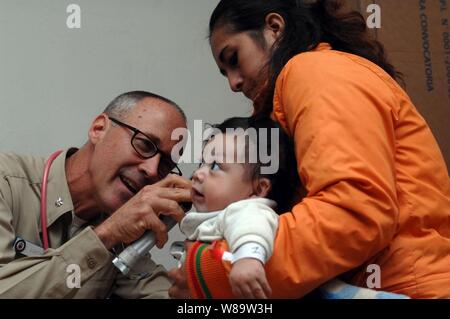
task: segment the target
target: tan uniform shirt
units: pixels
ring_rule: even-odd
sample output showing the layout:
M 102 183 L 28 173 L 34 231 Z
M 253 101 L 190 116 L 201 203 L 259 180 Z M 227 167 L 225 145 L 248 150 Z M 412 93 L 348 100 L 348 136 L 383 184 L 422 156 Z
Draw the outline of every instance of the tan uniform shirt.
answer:
M 72 221 L 73 205 L 65 174 L 65 160 L 67 152 L 63 152 L 53 163 L 49 174 L 47 200 L 47 225 L 50 248 L 44 255 L 35 257 L 25 257 L 15 252 L 12 245 L 16 237 L 21 237 L 29 242 L 42 246 L 40 212 L 40 199 L 45 159 L 41 158 L 11 154 L 0 154 L 0 298 L 106 298 L 112 294 L 124 298 L 167 298 L 170 285 L 165 269 L 152 261 L 150 255 L 141 262 L 130 275 L 124 277 L 112 264 L 113 254 L 105 248 L 103 244 L 95 234 L 91 225 L 85 225 L 69 239 L 69 232 Z M 72 288 L 74 270 L 68 266 L 74 264 L 80 266 L 81 288 Z

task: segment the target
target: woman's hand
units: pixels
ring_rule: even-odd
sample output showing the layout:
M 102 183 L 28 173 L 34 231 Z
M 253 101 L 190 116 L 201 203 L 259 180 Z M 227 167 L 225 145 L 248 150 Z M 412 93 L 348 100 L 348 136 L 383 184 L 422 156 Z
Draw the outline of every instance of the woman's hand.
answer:
M 185 271 L 185 267 L 184 263 L 181 267 L 173 269 L 169 271 L 168 275 L 172 282 L 172 286 L 169 290 L 169 294 L 170 298 L 175 299 L 191 299 L 190 293 L 187 282 L 187 279 Z M 193 243 L 193 242 L 189 241 L 185 241 L 185 248 L 186 252 L 189 250 Z

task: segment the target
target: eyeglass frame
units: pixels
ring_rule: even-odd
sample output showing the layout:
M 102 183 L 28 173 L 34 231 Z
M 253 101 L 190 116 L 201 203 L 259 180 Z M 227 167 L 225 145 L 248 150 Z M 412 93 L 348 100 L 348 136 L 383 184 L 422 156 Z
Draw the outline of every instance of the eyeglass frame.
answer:
M 118 125 L 126 128 L 132 131 L 133 134 L 130 140 L 130 144 L 138 155 L 140 157 L 144 159 L 148 159 L 152 158 L 158 154 L 160 154 L 163 159 L 167 159 L 175 165 L 172 169 L 166 176 L 170 174 L 175 174 L 179 176 L 183 176 L 181 171 L 177 164 L 171 160 L 170 156 L 168 156 L 161 151 L 151 137 L 144 133 L 140 130 L 115 118 L 108 116 L 109 119 L 114 123 Z M 155 149 L 155 153 L 149 156 L 145 156 L 139 152 L 133 143 L 134 140 L 138 134 L 141 134 L 148 139 L 149 142 L 153 145 Z M 160 162 L 158 166 L 158 175 L 161 179 L 165 177 L 160 175 L 159 168 Z

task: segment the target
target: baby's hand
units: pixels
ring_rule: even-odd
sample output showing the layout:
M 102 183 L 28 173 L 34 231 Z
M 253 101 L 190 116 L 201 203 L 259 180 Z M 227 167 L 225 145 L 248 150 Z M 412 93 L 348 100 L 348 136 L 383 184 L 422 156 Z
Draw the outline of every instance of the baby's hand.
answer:
M 230 283 L 234 296 L 238 298 L 249 299 L 266 299 L 271 296 L 272 291 L 267 281 L 263 264 L 259 260 L 251 258 L 243 258 L 234 263 L 229 277 Z

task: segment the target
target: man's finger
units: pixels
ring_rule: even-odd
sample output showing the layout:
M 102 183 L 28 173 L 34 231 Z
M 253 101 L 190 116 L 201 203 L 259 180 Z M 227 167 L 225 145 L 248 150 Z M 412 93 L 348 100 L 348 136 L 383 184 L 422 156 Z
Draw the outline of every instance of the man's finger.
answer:
M 190 189 L 192 184 L 190 180 L 174 174 L 169 174 L 166 178 L 153 185 L 157 185 L 163 187 L 169 187 L 173 188 L 175 187 L 177 188 Z
M 158 213 L 158 215 L 165 215 L 169 216 L 179 222 L 184 218 L 185 214 L 184 210 L 181 207 L 176 201 L 166 199 L 162 198 L 158 198 L 158 199 L 153 201 L 152 205 L 152 209 Z
M 191 200 L 191 193 L 190 189 L 177 188 L 161 187 L 152 187 L 150 191 L 152 193 L 148 195 L 151 196 L 156 196 L 167 199 L 173 200 L 177 202 L 190 202 Z
M 166 243 L 168 239 L 167 228 L 165 224 L 154 214 L 150 214 L 146 215 L 146 224 L 148 229 L 153 231 L 154 232 L 156 241 L 156 245 L 158 248 L 162 248 L 165 243 Z

